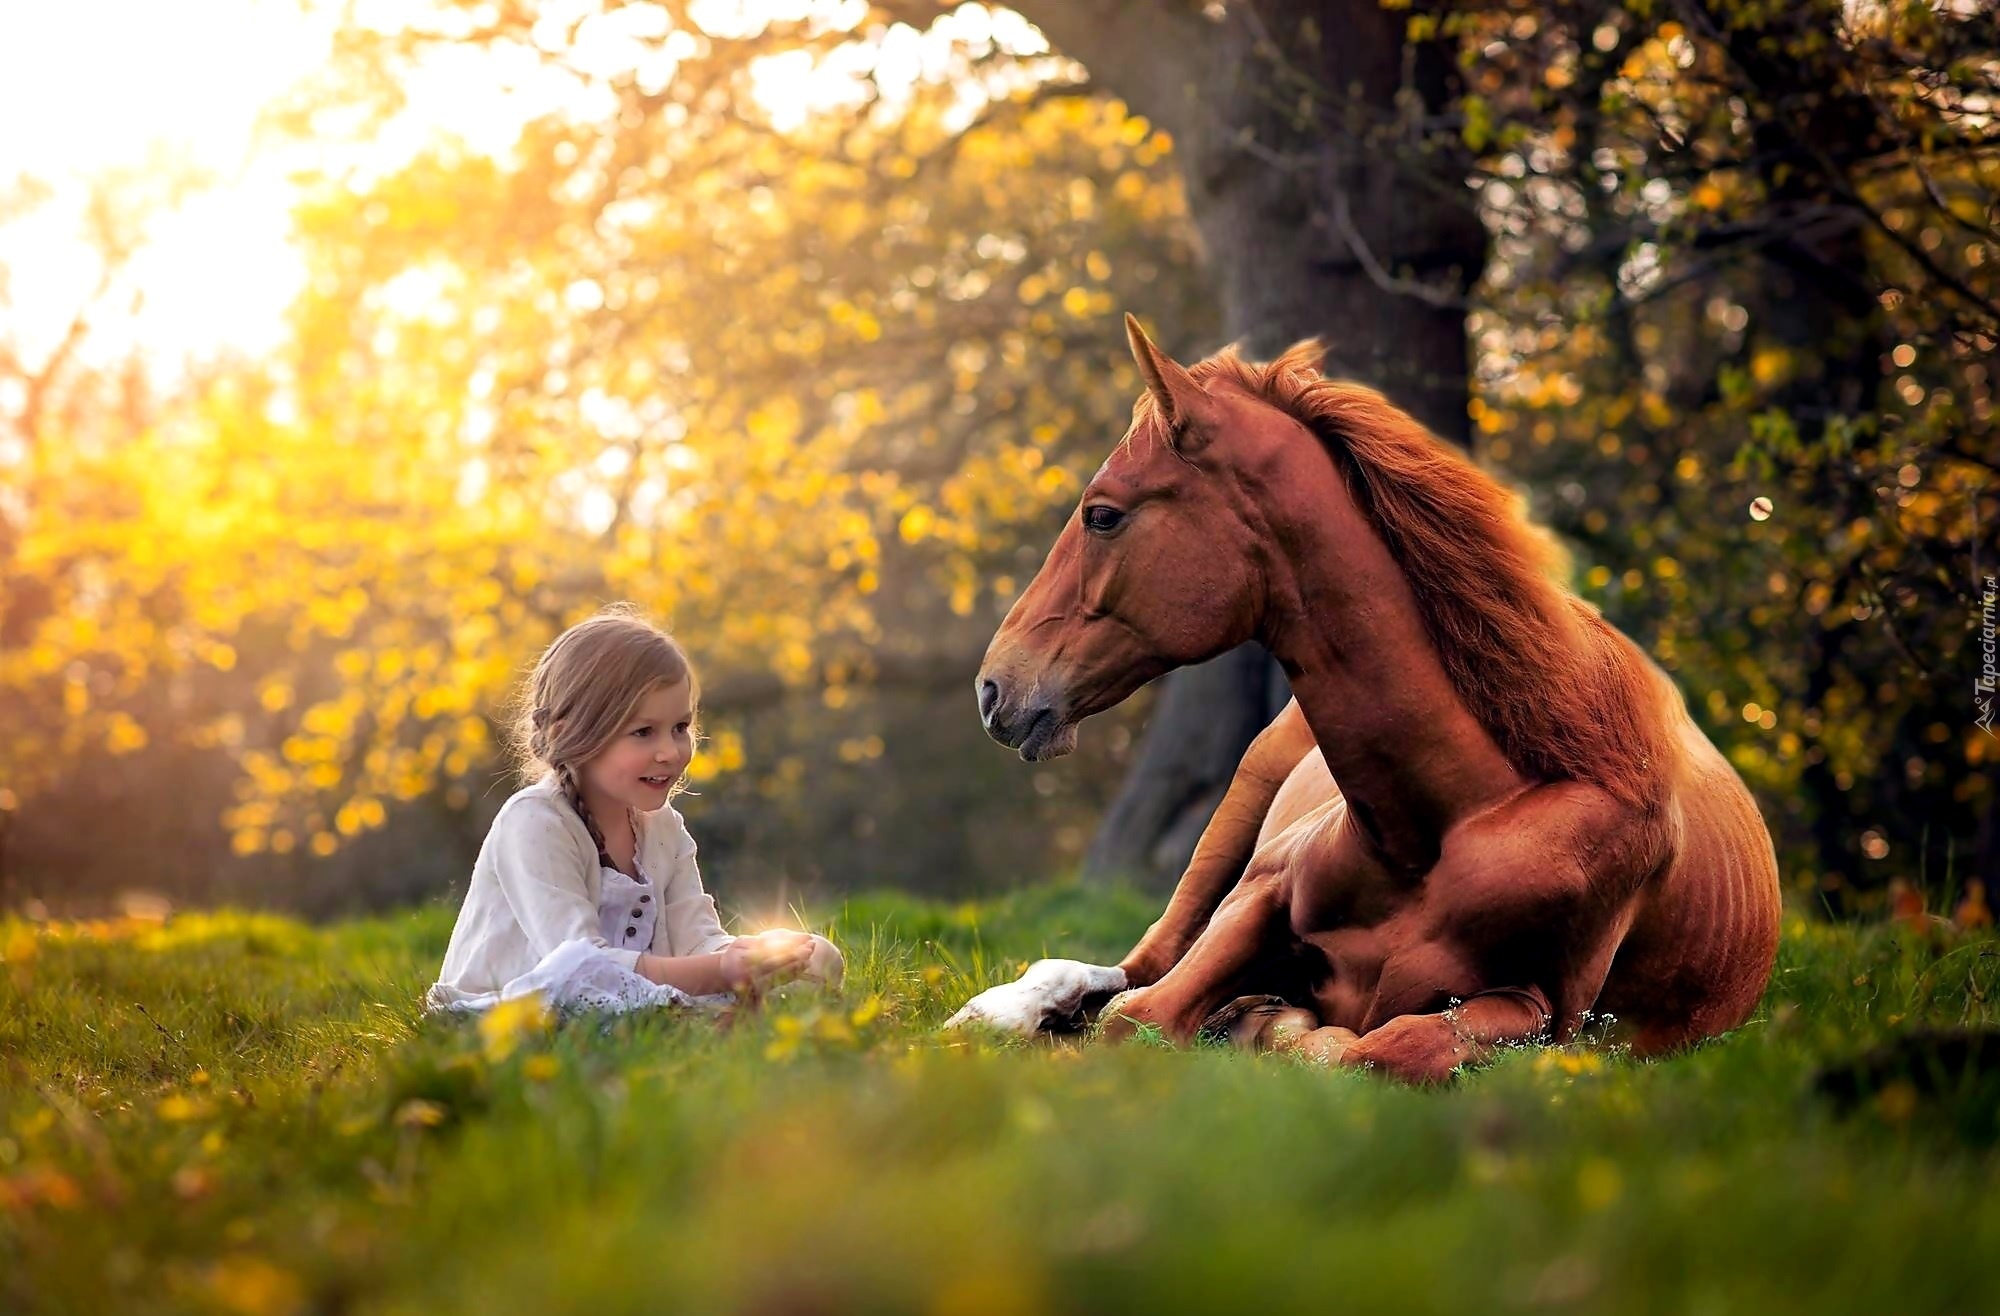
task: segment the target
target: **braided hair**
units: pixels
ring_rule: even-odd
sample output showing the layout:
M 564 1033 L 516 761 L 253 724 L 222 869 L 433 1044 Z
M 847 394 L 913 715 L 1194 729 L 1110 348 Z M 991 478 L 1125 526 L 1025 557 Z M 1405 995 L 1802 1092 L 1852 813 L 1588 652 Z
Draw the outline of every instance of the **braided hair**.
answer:
M 577 772 L 573 765 L 564 764 L 558 766 L 555 771 L 565 798 L 583 821 L 596 848 L 598 860 L 601 867 L 614 867 L 605 838 L 583 795 Z

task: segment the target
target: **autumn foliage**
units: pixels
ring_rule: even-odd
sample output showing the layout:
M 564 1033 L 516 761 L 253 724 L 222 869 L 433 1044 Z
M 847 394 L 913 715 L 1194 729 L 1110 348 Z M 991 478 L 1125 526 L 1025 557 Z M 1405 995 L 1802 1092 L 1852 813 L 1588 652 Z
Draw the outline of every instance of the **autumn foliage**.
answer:
M 104 871 L 85 882 L 194 890 L 227 854 L 295 872 L 420 813 L 476 818 L 502 770 L 492 727 L 523 665 L 559 628 L 610 598 L 632 599 L 679 630 L 705 674 L 710 739 L 695 771 L 716 796 L 774 811 L 826 775 L 909 756 L 881 700 L 915 687 L 940 700 L 898 723 L 942 738 L 940 714 L 1132 402 L 1115 315 L 1138 309 L 1186 356 L 1213 345 L 1214 310 L 1171 140 L 1006 10 L 830 6 L 577 5 L 573 14 L 441 2 L 396 27 L 349 21 L 323 74 L 273 111 L 272 132 L 316 149 L 293 220 L 306 276 L 277 349 L 168 373 L 78 350 L 113 312 L 153 190 L 106 181 L 90 213 L 106 282 L 53 348 L 0 332 L 0 807 L 17 860 L 38 824 L 76 836 L 58 867 L 88 869 L 94 781 L 119 782 L 118 807 L 220 841 L 221 853 L 154 841 L 145 875 Z M 1834 905 L 1900 877 L 1924 889 L 1961 889 L 1976 855 L 2000 854 L 1990 739 L 1972 720 L 1976 561 L 1990 564 L 1995 495 L 1995 39 L 1954 5 L 1626 4 L 1408 6 L 1409 40 L 1452 45 L 1465 90 L 1439 124 L 1364 124 L 1388 160 L 1420 131 L 1450 135 L 1490 239 L 1488 270 L 1467 303 L 1476 456 L 1522 486 L 1571 547 L 1577 586 L 1677 675 L 1703 723 L 1758 791 L 1794 885 Z M 447 57 L 511 77 L 531 64 L 554 90 L 503 147 L 406 133 L 411 96 Z M 1039 866 L 1073 861 L 1088 813 L 1120 768 L 1116 755 L 1017 786 Z M 33 214 L 48 194 L 29 180 L 5 189 L 0 224 Z M 0 885 L 49 894 L 0 846 Z M 1458 296 L 1386 268 L 1380 276 L 1413 297 Z

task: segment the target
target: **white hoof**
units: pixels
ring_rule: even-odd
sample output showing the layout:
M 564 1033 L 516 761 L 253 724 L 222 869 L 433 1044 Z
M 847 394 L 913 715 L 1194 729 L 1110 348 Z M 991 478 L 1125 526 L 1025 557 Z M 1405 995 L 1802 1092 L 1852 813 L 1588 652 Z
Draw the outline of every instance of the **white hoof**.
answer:
M 1058 1025 L 1068 1027 L 1079 1026 L 1086 998 L 1122 991 L 1128 984 L 1124 971 L 1116 967 L 1085 964 L 1077 961 L 1044 959 L 1033 964 L 1016 981 L 982 991 L 944 1023 L 946 1028 L 976 1025 L 1028 1036 Z

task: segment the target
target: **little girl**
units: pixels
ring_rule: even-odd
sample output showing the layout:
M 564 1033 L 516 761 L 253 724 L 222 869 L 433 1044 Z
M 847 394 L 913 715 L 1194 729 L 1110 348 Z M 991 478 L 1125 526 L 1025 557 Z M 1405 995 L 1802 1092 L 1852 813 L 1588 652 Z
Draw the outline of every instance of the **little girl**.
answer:
M 670 801 L 692 757 L 697 685 L 689 663 L 674 640 L 629 609 L 617 606 L 568 629 L 549 646 L 536 666 L 513 734 L 532 783 L 505 802 L 482 845 L 439 977 L 426 998 L 431 1009 L 482 1010 L 499 1001 L 538 992 L 556 1008 L 635 1009 L 752 992 L 798 976 L 837 986 L 843 969 L 840 954 L 825 938 L 784 930 L 738 937 L 725 932 L 697 871 L 695 843 Z

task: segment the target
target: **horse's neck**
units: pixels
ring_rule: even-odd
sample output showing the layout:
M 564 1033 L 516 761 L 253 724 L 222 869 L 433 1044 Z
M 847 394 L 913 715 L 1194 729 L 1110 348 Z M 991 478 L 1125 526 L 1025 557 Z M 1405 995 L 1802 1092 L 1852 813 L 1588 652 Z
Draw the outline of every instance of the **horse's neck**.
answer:
M 1351 811 L 1394 862 L 1425 869 L 1436 860 L 1438 839 L 1453 821 L 1517 790 L 1524 784 L 1453 685 L 1425 625 L 1410 583 L 1327 459 L 1325 469 L 1266 491 L 1288 553 L 1272 567 L 1271 611 L 1263 638 L 1288 672 L 1295 695 Z

